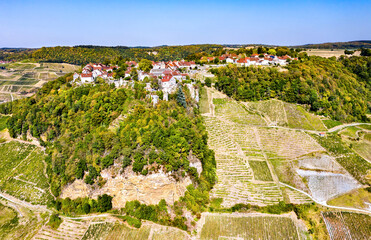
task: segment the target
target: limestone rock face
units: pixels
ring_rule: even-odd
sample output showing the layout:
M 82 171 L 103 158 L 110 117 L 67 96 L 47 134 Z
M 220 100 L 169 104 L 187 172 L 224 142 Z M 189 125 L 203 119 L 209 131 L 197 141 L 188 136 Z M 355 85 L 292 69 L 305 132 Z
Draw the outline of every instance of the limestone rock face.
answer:
M 190 178 L 187 177 L 177 181 L 167 174 L 162 172 L 151 174 L 145 176 L 136 174 L 131 171 L 127 171 L 123 174 L 114 175 L 112 169 L 106 169 L 101 172 L 101 176 L 107 181 L 101 188 L 94 188 L 80 180 L 76 180 L 71 184 L 65 187 L 62 191 L 61 197 L 64 198 L 68 197 L 72 199 L 80 197 L 89 197 L 97 199 L 98 195 L 107 194 L 113 197 L 112 203 L 114 208 L 121 208 L 125 206 L 126 201 L 138 200 L 142 203 L 149 204 L 158 204 L 161 199 L 165 199 L 167 203 L 173 204 L 176 201 L 182 196 L 183 196 L 187 186 L 192 183 Z

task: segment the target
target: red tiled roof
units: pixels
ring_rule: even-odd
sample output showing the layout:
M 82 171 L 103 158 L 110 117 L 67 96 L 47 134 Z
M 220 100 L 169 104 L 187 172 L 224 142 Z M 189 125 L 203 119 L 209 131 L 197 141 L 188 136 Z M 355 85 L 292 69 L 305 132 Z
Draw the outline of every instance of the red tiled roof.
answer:
M 92 73 L 88 73 L 86 74 L 82 73 L 81 76 L 82 77 L 92 77 Z
M 163 82 L 167 82 L 171 80 L 172 76 L 170 75 L 166 75 L 160 80 Z

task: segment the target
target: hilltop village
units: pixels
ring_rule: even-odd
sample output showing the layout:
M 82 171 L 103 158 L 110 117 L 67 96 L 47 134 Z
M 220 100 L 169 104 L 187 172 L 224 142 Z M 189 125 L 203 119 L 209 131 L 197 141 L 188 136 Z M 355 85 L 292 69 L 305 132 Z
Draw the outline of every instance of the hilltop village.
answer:
M 181 61 L 156 62 L 143 59 L 138 63 L 135 61 L 127 61 L 123 66 L 113 65 L 108 66 L 100 63 L 90 63 L 83 67 L 81 73 L 74 72 L 73 80 L 76 85 L 100 83 L 105 82 L 116 85 L 114 87 L 134 87 L 135 80 L 146 84 L 145 88 L 150 94 L 153 104 L 156 104 L 161 97 L 156 94 L 158 91 L 162 92 L 162 100 L 168 101 L 168 95 L 175 92 L 179 83 L 185 83 L 189 90 L 193 99 L 199 102 L 199 93 L 194 80 L 196 75 L 200 75 L 204 78 L 214 76 L 208 72 L 211 69 L 225 66 L 229 64 L 234 64 L 238 66 L 285 66 L 290 60 L 298 60 L 287 55 L 280 57 L 267 54 L 253 54 L 249 57 L 238 58 L 237 54 L 224 54 L 218 57 L 202 57 L 199 62 L 181 60 Z

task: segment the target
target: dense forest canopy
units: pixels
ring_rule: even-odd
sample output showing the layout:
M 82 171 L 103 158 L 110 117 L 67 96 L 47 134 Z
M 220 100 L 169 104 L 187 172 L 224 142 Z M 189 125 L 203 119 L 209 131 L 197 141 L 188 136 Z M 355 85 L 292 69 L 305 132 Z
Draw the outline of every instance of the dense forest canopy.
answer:
M 328 49 L 350 49 L 367 48 L 371 48 L 371 41 L 365 41 L 367 40 L 363 41 L 359 41 L 339 42 L 322 43 L 318 44 L 309 44 L 297 46 L 294 47 L 305 48 L 309 48 Z
M 44 85 L 36 96 L 0 105 L 0 112 L 12 115 L 7 124 L 11 137 L 23 136 L 26 140 L 27 132 L 37 139 L 45 146 L 48 154 L 47 163 L 47 172 L 50 179 L 51 189 L 54 195 L 59 196 L 62 186 L 76 179 L 82 179 L 89 184 L 101 184 L 100 171 L 112 165 L 115 161 L 122 164 L 123 168 L 132 167 L 133 171 L 143 175 L 160 170 L 171 174 L 176 179 L 189 175 L 195 182 L 202 183 L 207 190 L 215 183 L 215 161 L 213 152 L 207 148 L 207 134 L 197 107 L 186 91 L 187 108 L 180 105 L 175 100 L 176 96 L 172 96 L 170 102 L 162 101 L 154 107 L 145 97 L 144 84 L 136 83 L 133 89 L 116 88 L 112 85 L 104 84 L 73 87 L 69 83 L 73 77 L 69 74 Z M 199 179 L 196 168 L 190 166 L 189 157 L 196 156 L 201 161 L 204 171 Z M 123 119 L 117 129 L 110 128 L 110 123 L 121 115 Z
M 181 60 L 186 58 L 191 55 L 199 53 L 211 54 L 219 49 L 223 49 L 221 45 L 188 45 L 186 46 L 167 46 L 148 48 L 140 47 L 142 48 L 114 47 L 92 46 L 59 47 L 61 46 L 53 47 L 45 47 L 35 50 L 19 51 L 15 52 L 15 51 L 0 50 L 0 60 L 18 60 L 29 59 L 40 62 L 61 62 L 80 65 L 92 62 L 97 62 L 112 61 L 117 58 L 135 60 L 139 61 L 143 58 L 154 61 L 160 61 Z
M 367 121 L 366 114 L 371 111 L 370 98 L 370 59 L 365 57 L 342 58 L 338 60 L 334 58 L 309 57 L 298 61 L 294 61 L 287 66 L 287 71 L 281 71 L 277 68 L 236 67 L 235 65 L 212 70 L 217 77 L 216 88 L 224 92 L 229 96 L 238 100 L 249 101 L 256 101 L 277 98 L 289 102 L 309 105 L 311 110 L 317 113 L 329 116 L 337 120 L 344 121 Z

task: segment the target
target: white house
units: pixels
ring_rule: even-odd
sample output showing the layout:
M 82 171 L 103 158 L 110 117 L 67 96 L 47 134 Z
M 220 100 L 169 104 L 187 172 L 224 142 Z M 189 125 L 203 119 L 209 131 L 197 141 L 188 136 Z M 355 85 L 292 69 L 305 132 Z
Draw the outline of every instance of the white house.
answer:
M 74 81 L 80 77 L 80 75 L 79 74 L 75 72 L 73 76 L 73 81 Z
M 83 83 L 90 83 L 94 82 L 93 74 L 91 73 L 82 73 L 80 76 L 82 84 Z
M 161 82 L 161 87 L 164 93 L 165 92 L 170 93 L 175 91 L 176 89 L 176 79 L 175 77 L 170 75 L 166 75 L 166 76 L 162 78 L 160 84 Z
M 153 64 L 153 69 L 165 69 L 166 68 L 166 64 L 163 62 L 156 62 L 154 63 Z
M 235 63 L 235 59 L 231 58 L 226 58 L 226 63 Z

